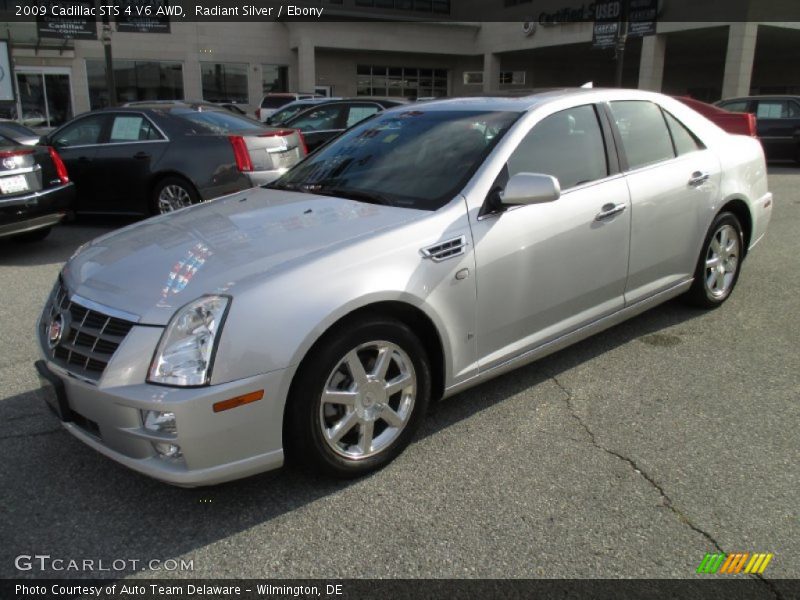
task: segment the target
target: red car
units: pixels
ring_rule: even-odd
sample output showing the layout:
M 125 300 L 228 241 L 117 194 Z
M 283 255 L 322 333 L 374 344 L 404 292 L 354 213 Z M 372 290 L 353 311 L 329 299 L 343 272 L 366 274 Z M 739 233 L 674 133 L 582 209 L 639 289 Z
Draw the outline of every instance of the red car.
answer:
M 704 116 L 729 133 L 745 135 L 756 137 L 757 135 L 755 114 L 749 113 L 740 113 L 728 111 L 707 103 L 685 96 L 675 96 L 675 98 Z

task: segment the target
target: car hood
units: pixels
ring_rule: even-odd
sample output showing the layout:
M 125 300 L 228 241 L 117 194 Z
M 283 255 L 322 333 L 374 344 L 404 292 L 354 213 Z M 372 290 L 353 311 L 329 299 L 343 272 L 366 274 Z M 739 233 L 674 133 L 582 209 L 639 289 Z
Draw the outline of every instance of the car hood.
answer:
M 256 188 L 141 222 L 98 238 L 80 249 L 64 268 L 63 277 L 70 292 L 96 303 L 138 316 L 140 323 L 162 325 L 167 323 L 177 308 L 207 293 L 235 294 L 237 287 L 308 260 L 318 253 L 328 252 L 361 238 L 424 217 L 426 211 L 384 206 L 325 196 Z

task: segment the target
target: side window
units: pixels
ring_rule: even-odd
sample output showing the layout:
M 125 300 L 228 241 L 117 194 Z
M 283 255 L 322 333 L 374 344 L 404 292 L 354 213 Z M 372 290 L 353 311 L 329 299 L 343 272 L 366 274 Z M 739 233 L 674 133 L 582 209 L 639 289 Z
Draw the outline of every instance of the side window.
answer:
M 541 173 L 555 176 L 559 181 L 562 189 L 566 190 L 577 185 L 606 177 L 608 173 L 605 146 L 599 122 L 594 107 L 590 105 L 585 105 L 558 112 L 545 118 L 532 129 L 517 147 L 507 163 L 509 177 L 521 172 Z
M 98 144 L 101 136 L 103 125 L 106 119 L 106 115 L 92 115 L 78 120 L 67 126 L 57 133 L 54 139 L 55 146 L 64 147 Z
M 351 106 L 349 109 L 346 126 L 348 128 L 376 113 L 380 111 L 380 108 L 376 106 L 364 105 L 366 106 Z
M 634 169 L 673 158 L 675 155 L 667 125 L 659 107 L 650 101 L 615 101 L 610 103 L 612 113 L 614 117 L 622 139 L 622 143 L 630 169 Z
M 748 104 L 749 104 L 747 100 L 737 100 L 728 102 L 720 103 L 719 106 L 725 110 L 733 112 L 748 112 Z
M 140 115 L 118 115 L 114 117 L 109 141 L 113 143 L 122 143 L 126 142 L 154 140 L 162 139 L 161 136 L 149 120 Z
M 301 115 L 287 124 L 288 126 L 306 131 L 316 131 L 332 129 L 339 129 L 343 107 L 339 106 L 324 106 L 310 111 Z
M 694 151 L 704 149 L 703 145 L 680 121 L 667 111 L 663 111 L 676 151 L 679 156 Z
M 795 104 L 786 100 L 762 100 L 758 102 L 756 114 L 757 118 L 779 119 L 788 118 L 796 118 L 800 117 L 800 111 Z

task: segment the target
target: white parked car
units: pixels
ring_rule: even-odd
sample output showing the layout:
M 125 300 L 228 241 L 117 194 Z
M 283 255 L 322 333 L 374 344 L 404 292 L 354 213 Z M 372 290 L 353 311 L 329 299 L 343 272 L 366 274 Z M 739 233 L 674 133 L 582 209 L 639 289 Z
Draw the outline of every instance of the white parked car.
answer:
M 280 467 L 285 456 L 335 476 L 354 477 L 387 464 L 409 443 L 431 399 L 448 396 L 569 345 L 680 294 L 701 307 L 716 308 L 732 294 L 748 251 L 765 235 L 772 206 L 762 148 L 755 138 L 730 135 L 676 99 L 640 91 L 575 89 L 517 98 L 465 98 L 396 107 L 355 126 L 264 189 L 252 189 L 133 225 L 87 244 L 66 262 L 37 327 L 42 357 L 37 364 L 50 402 L 72 435 L 109 457 L 141 473 L 182 486 L 213 484 Z

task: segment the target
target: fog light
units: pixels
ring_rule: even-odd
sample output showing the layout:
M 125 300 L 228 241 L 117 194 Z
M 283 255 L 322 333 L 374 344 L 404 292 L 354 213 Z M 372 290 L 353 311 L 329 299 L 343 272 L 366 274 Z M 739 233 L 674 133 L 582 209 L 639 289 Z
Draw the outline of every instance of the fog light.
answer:
M 182 457 L 182 452 L 180 446 L 165 442 L 153 442 L 152 444 L 154 449 L 160 457 L 177 459 Z
M 142 419 L 144 428 L 150 431 L 163 434 L 176 435 L 177 431 L 175 415 L 174 412 L 142 411 Z

